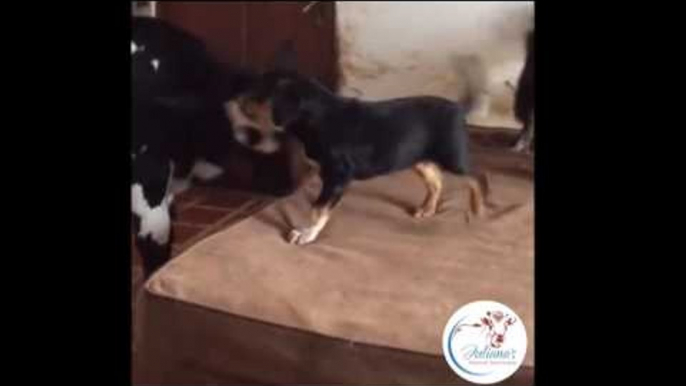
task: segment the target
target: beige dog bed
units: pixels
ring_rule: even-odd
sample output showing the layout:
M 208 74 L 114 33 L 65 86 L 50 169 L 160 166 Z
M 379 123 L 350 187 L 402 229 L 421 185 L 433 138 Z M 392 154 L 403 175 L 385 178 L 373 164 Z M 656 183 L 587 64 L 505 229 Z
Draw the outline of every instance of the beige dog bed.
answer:
M 531 173 L 517 169 L 517 161 L 495 153 L 479 155 L 479 164 L 490 172 L 492 206 L 485 218 L 468 223 L 468 191 L 466 183 L 457 177 L 445 174 L 445 188 L 436 217 L 415 220 L 409 213 L 424 199 L 424 185 L 414 172 L 406 171 L 353 184 L 333 213 L 330 222 L 314 244 L 299 246 L 287 244 L 285 236 L 292 226 L 308 225 L 310 204 L 316 197 L 320 184 L 318 179 L 309 180 L 296 194 L 278 202 L 234 226 L 199 242 L 162 269 L 147 284 L 148 293 L 137 326 L 140 337 L 135 372 L 137 382 L 168 384 L 268 383 L 274 384 L 467 384 L 451 371 L 442 356 L 441 337 L 446 321 L 458 307 L 475 300 L 496 300 L 509 306 L 523 319 L 530 340 L 524 366 L 507 384 L 531 384 L 534 361 L 533 285 L 533 186 Z

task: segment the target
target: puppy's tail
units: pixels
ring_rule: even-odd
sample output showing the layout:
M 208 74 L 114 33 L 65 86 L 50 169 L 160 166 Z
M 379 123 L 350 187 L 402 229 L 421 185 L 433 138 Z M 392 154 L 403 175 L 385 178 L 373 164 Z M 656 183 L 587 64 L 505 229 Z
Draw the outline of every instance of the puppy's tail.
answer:
M 462 96 L 460 101 L 461 105 L 465 108 L 468 113 L 481 104 L 486 89 L 487 77 L 486 69 L 481 58 L 475 55 L 456 55 L 452 57 L 453 66 L 457 74 L 459 82 L 462 86 Z

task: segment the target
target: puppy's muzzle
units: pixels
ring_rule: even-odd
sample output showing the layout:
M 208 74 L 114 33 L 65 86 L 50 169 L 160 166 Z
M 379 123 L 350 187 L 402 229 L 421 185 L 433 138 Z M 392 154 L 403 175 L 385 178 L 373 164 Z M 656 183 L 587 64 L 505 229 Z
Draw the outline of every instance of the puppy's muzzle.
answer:
M 279 131 L 274 127 L 264 127 L 246 115 L 237 101 L 230 101 L 224 105 L 226 114 L 232 124 L 234 137 L 236 141 L 245 146 L 256 151 L 268 154 L 276 152 L 280 149 L 280 140 L 277 135 Z
M 259 152 L 269 154 L 276 152 L 280 149 L 280 144 L 281 142 L 277 135 L 266 135 L 251 126 L 235 126 L 233 130 L 234 132 L 234 138 L 242 145 Z

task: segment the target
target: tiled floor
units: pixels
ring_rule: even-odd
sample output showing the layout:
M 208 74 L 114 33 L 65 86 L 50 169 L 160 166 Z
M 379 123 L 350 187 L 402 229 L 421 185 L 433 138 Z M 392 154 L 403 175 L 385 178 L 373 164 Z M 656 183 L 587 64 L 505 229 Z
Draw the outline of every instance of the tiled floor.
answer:
M 175 215 L 173 219 L 174 242 L 172 246 L 173 256 L 176 256 L 200 240 L 244 218 L 266 206 L 273 199 L 266 196 L 241 191 L 212 187 L 195 187 L 175 197 Z M 134 302 L 143 283 L 142 269 L 140 259 L 136 249 L 132 234 L 131 243 L 133 261 L 132 268 L 132 302 Z
M 271 202 L 273 198 L 257 194 L 223 188 L 195 187 L 175 197 L 176 212 L 173 221 L 173 229 L 175 236 L 172 248 L 174 257 L 202 239 L 260 210 Z M 140 257 L 134 244 L 133 233 L 131 239 L 132 261 L 132 285 L 131 289 L 132 313 L 132 324 L 136 319 L 137 304 L 141 298 L 144 281 Z M 136 354 L 135 337 L 132 346 L 132 355 Z
M 267 198 L 248 193 L 218 188 L 205 188 L 197 187 L 191 189 L 180 196 L 176 209 L 176 215 L 173 222 L 175 234 L 175 241 L 173 247 L 175 254 L 179 253 L 204 237 L 258 210 L 269 202 Z

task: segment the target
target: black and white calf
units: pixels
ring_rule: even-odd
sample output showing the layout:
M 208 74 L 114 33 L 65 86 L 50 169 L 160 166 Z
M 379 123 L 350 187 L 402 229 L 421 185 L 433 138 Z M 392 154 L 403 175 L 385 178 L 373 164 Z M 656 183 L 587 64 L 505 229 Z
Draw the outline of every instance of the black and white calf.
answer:
M 144 262 L 144 269 L 147 276 L 169 259 L 172 239 L 171 228 L 171 212 L 174 195 L 188 188 L 194 179 L 208 181 L 221 175 L 222 158 L 226 155 L 232 140 L 230 124 L 223 114 L 220 106 L 216 109 L 198 109 L 187 110 L 151 103 L 135 102 L 133 109 L 131 161 L 132 165 L 131 200 L 137 245 Z
M 188 188 L 193 180 L 211 181 L 222 174 L 222 163 L 234 141 L 234 133 L 223 107 L 225 101 L 242 91 L 254 76 L 247 72 L 225 70 L 215 63 L 200 41 L 186 32 L 159 19 L 136 17 L 132 21 L 131 57 L 132 65 L 132 133 L 131 160 L 132 164 L 131 207 L 137 246 L 142 257 L 146 278 L 169 259 L 173 237 L 171 223 L 174 195 Z
M 134 99 L 144 99 L 175 97 L 185 94 L 207 93 L 208 88 L 212 86 L 211 78 L 216 76 L 218 68 L 206 50 L 204 45 L 200 40 L 171 24 L 159 19 L 147 17 L 133 17 L 132 22 L 132 35 L 130 44 L 132 67 L 132 90 Z

